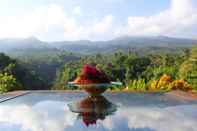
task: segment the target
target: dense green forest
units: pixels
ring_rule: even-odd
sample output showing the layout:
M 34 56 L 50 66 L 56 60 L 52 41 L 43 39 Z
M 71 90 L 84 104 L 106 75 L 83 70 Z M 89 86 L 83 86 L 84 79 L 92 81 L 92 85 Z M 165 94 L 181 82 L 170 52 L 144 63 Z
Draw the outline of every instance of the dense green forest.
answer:
M 72 81 L 78 74 L 82 66 L 87 63 L 93 65 L 107 73 L 112 81 L 121 81 L 124 85 L 123 87 L 113 88 L 118 90 L 122 89 L 143 91 L 146 90 L 163 90 L 180 89 L 184 90 L 197 89 L 197 47 L 193 47 L 191 50 L 185 49 L 176 52 L 170 53 L 163 52 L 144 55 L 130 51 L 126 52 L 120 51 L 110 54 L 103 54 L 105 55 L 98 54 L 91 56 L 87 56 L 83 57 L 78 61 L 70 62 L 65 64 L 60 70 L 58 74 L 57 78 L 53 87 L 55 89 L 65 89 L 67 81 Z
M 71 53 L 55 49 L 20 50 L 17 52 L 9 54 L 9 56 L 3 53 L 0 54 L 0 92 L 4 92 L 16 90 L 34 90 L 57 89 L 71 89 L 67 86 L 67 82 L 74 80 L 79 73 L 81 68 L 85 64 L 90 64 L 95 66 L 99 69 L 104 71 L 108 75 L 112 81 L 119 81 L 123 83 L 123 86 L 119 87 L 113 87 L 110 89 L 117 90 L 132 90 L 136 91 L 157 90 L 164 90 L 166 91 L 174 89 L 189 90 L 197 89 L 197 47 L 195 46 L 190 49 L 188 48 L 182 48 L 175 51 L 168 51 L 160 49 L 159 53 L 153 49 L 147 53 L 146 50 L 141 52 L 132 50 L 132 49 L 127 51 L 123 50 L 119 50 L 114 52 L 99 54 L 100 53 L 90 55 Z
M 78 54 L 78 56 L 67 52 L 54 49 L 27 49 L 25 50 L 18 50 L 8 54 L 10 55 L 8 56 L 2 52 L 0 55 L 0 92 L 4 92 L 16 90 L 20 89 L 27 90 L 44 90 L 52 88 L 53 82 L 56 78 L 56 73 L 61 66 L 67 62 L 77 60 L 81 59 L 80 58 Z
M 9 54 L 12 58 L 17 59 L 17 60 L 20 64 L 24 66 L 33 73 L 37 75 L 44 83 L 44 87 L 40 88 L 43 89 L 49 89 L 49 87 L 51 87 L 56 77 L 56 73 L 61 66 L 67 62 L 78 60 L 80 59 L 80 55 L 67 52 L 55 49 L 27 49 L 25 50 L 20 50 L 16 51 L 13 53 L 9 53 Z

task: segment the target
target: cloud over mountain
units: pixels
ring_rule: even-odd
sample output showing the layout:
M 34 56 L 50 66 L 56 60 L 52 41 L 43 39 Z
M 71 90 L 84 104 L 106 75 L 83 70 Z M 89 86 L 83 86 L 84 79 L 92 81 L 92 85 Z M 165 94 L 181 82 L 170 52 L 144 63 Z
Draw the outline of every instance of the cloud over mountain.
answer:
M 171 0 L 171 4 L 170 8 L 159 13 L 151 16 L 145 17 L 134 17 L 132 16 L 128 17 L 128 22 L 127 33 L 133 35 L 175 35 L 181 32 L 184 32 L 185 29 L 195 26 L 197 21 L 197 11 L 192 5 L 192 0 Z M 127 29 L 123 29 L 124 32 Z
M 34 9 L 32 12 L 28 13 L 24 12 L 24 13 L 17 16 L 4 16 L 0 15 L 0 38 L 14 37 L 21 38 L 32 36 L 35 36 L 42 40 L 77 40 L 81 39 L 100 40 L 104 40 L 125 35 L 158 35 L 181 36 L 185 36 L 185 34 L 191 37 L 193 37 L 196 32 L 194 29 L 196 25 L 197 21 L 197 11 L 193 5 L 194 0 L 171 0 L 170 6 L 166 9 L 155 14 L 148 16 L 127 16 L 127 18 L 119 20 L 114 13 L 108 13 L 99 17 L 96 16 L 84 17 L 83 20 L 84 21 L 78 20 L 84 15 L 83 8 L 79 5 L 74 6 L 71 11 L 67 11 L 62 5 L 54 3 L 40 6 Z M 109 1 L 113 3 L 113 0 Z M 126 2 L 126 0 L 123 1 Z

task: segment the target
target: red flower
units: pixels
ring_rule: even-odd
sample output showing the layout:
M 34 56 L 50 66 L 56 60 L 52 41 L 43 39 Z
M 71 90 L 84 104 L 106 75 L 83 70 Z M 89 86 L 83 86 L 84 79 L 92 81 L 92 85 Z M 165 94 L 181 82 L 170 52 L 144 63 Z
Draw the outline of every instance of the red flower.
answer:
M 92 83 L 109 83 L 110 81 L 104 72 L 101 71 L 96 68 L 96 67 L 86 64 L 86 66 L 85 64 L 81 71 L 81 75 L 74 81 L 77 83 L 85 84 Z

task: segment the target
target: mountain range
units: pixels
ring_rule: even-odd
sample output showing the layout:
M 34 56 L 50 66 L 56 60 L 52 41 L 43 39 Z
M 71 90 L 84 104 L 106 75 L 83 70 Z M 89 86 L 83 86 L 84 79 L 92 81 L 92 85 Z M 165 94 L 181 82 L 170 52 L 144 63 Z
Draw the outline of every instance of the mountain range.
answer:
M 48 42 L 42 41 L 34 37 L 32 37 L 24 39 L 1 39 L 0 42 L 0 52 L 10 52 L 24 50 L 58 50 L 71 52 L 78 53 L 86 53 L 84 54 L 103 52 L 110 52 L 122 49 L 123 50 L 130 50 L 138 48 L 166 48 L 170 49 L 183 48 L 189 48 L 193 46 L 193 45 L 197 45 L 197 40 L 192 39 L 178 38 L 163 36 L 154 36 L 150 37 L 138 36 L 132 37 L 134 36 L 123 36 L 125 37 L 121 37 L 106 41 L 91 41 L 87 40 L 69 41 Z

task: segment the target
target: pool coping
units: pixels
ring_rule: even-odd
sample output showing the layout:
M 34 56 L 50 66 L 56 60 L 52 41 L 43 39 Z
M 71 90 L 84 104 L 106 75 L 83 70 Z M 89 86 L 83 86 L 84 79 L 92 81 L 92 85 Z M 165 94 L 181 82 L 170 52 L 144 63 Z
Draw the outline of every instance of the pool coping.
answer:
M 2 103 L 10 100 L 18 97 L 23 96 L 27 94 L 31 93 L 31 91 L 15 91 L 6 93 L 0 95 L 0 103 Z
M 84 91 L 80 90 L 30 90 L 26 91 L 15 91 L 2 94 L 0 94 L 0 103 L 2 103 L 8 101 L 12 99 L 32 93 L 84 93 Z M 177 90 L 176 91 L 164 92 L 152 91 L 154 92 L 138 92 L 122 91 L 107 91 L 107 93 L 113 93 L 111 94 L 118 93 L 131 93 L 129 94 L 136 93 L 140 93 L 144 94 L 149 93 L 163 93 L 168 97 L 170 97 L 174 99 L 181 99 L 187 101 L 195 101 L 193 100 L 197 101 L 197 93 L 189 92 L 185 92 Z

